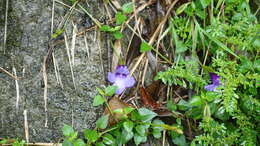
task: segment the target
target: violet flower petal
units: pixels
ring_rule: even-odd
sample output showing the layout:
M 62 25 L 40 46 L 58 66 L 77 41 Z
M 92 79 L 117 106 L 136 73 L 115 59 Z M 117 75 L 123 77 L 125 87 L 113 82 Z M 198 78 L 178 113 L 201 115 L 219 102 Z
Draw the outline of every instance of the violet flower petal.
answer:
M 108 77 L 107 77 L 109 82 L 114 83 L 116 79 L 116 75 L 114 73 L 108 72 Z
M 115 83 L 113 84 L 119 88 L 116 90 L 116 94 L 118 94 L 118 95 L 122 93 L 126 87 L 125 84 L 125 78 L 123 77 L 117 76 L 116 79 Z
M 211 72 L 209 73 L 210 75 L 210 79 L 211 77 L 212 84 L 211 84 L 204 86 L 204 89 L 208 91 L 212 91 L 216 92 L 217 91 L 216 88 L 221 85 L 220 82 L 219 78 L 221 77 L 216 74 Z
M 217 87 L 219 86 L 214 84 L 213 84 L 209 84 L 211 85 L 208 85 L 204 87 L 206 89 L 204 90 L 210 91 L 214 91 L 215 92 Z
M 130 87 L 131 87 L 135 84 L 135 80 L 134 77 L 127 77 L 125 80 L 125 86 L 129 88 Z
M 135 83 L 135 79 L 133 77 L 129 76 L 129 72 L 127 68 L 127 66 L 120 65 L 120 67 L 119 65 L 114 73 L 109 72 L 108 75 L 108 81 L 112 83 L 113 83 L 113 85 L 118 87 L 117 91 L 116 89 L 116 94 L 121 94 L 125 89 L 126 88 L 132 87 Z
M 127 76 L 128 74 L 129 76 L 129 70 L 128 72 L 127 66 L 122 65 L 118 65 L 120 66 L 117 66 L 116 71 L 115 73 L 118 74 L 122 74 Z
M 116 94 L 119 95 L 126 89 L 124 88 L 119 88 L 116 90 Z
M 211 79 L 213 84 L 218 85 L 220 85 L 220 81 L 219 78 L 220 78 L 217 74 L 213 73 L 210 72 L 209 75 L 210 73 L 210 77 Z

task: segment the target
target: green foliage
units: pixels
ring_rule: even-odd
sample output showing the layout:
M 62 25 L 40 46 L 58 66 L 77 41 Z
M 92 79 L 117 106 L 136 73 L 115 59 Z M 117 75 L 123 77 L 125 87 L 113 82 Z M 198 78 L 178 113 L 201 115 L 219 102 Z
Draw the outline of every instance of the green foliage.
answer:
M 93 102 L 93 106 L 97 106 L 101 105 L 106 102 L 106 98 L 107 96 L 111 96 L 114 95 L 118 87 L 116 86 L 110 86 L 106 87 L 103 91 L 103 89 L 97 88 L 97 89 L 99 93 L 100 94 L 97 94 L 94 98 Z
M 116 22 L 116 26 L 112 27 L 108 25 L 102 25 L 100 28 L 101 31 L 106 32 L 112 33 L 112 34 L 116 40 L 121 39 L 123 36 L 122 32 L 120 31 L 121 25 L 122 25 L 126 22 L 127 18 L 127 14 L 132 13 L 134 8 L 134 3 L 132 2 L 128 3 L 125 3 L 122 7 L 122 12 L 120 11 L 116 12 L 115 17 Z
M 96 127 L 101 129 L 105 129 L 107 127 L 108 123 L 108 121 L 109 115 L 103 115 L 105 116 L 101 116 L 96 122 Z
M 192 2 L 188 2 L 183 4 L 176 10 L 176 15 L 178 15 L 182 13 L 191 3 Z
M 116 91 L 118 87 L 116 86 L 109 86 L 105 88 L 105 95 L 108 96 L 113 96 L 111 95 L 115 94 Z
M 119 26 L 111 27 L 108 25 L 102 25 L 100 28 L 101 31 L 106 32 L 112 33 L 115 39 L 121 39 L 123 36 L 121 32 L 120 33 L 120 28 L 122 27 Z M 120 22 L 122 21 L 121 19 Z
M 195 83 L 197 85 L 195 86 L 201 87 L 206 84 L 205 80 L 198 74 L 198 71 L 196 63 L 193 61 L 181 61 L 181 63 L 177 66 L 175 66 L 163 72 L 159 72 L 155 78 L 155 80 L 162 80 L 163 83 L 171 85 L 178 85 L 183 87 L 186 88 L 188 87 L 187 84 L 189 84 L 189 89 L 190 88 L 192 88 Z
M 25 140 L 15 140 L 12 144 L 12 146 L 22 146 L 26 145 L 26 144 Z
M 134 3 L 132 2 L 128 2 L 130 3 L 125 3 L 122 7 L 122 9 L 123 13 L 128 14 L 128 13 L 132 13 L 134 8 Z
M 63 128 L 62 129 L 63 134 L 65 137 L 65 139 L 62 144 L 64 146 L 84 146 L 85 144 L 83 140 L 79 138 L 76 137 L 78 137 L 78 133 L 79 132 L 75 131 L 74 130 L 71 126 L 64 124 Z
M 117 39 L 121 39 L 123 36 L 123 34 L 119 31 L 117 31 L 113 33 L 114 38 Z
M 141 43 L 140 52 L 144 53 L 143 52 L 151 51 L 150 50 L 152 49 L 152 45 L 151 47 L 147 42 L 142 41 L 144 42 Z
M 68 125 L 64 125 L 62 131 L 65 138 L 62 145 L 68 146 L 72 146 L 95 145 L 100 146 L 107 145 L 119 145 L 126 144 L 128 141 L 133 140 L 137 146 L 138 145 L 143 142 L 146 142 L 147 138 L 150 134 L 156 138 L 160 138 L 163 130 L 172 131 L 170 132 L 175 132 L 181 135 L 183 134 L 182 130 L 178 127 L 170 125 L 165 124 L 160 120 L 156 118 L 157 114 L 150 110 L 145 108 L 135 109 L 131 107 L 127 107 L 119 109 L 112 111 L 108 104 L 106 104 L 110 110 L 113 114 L 121 114 L 118 123 L 108 128 L 109 117 L 111 117 L 111 114 L 101 116 L 96 122 L 96 127 L 94 130 L 88 129 L 84 129 L 84 137 L 87 141 L 87 144 L 82 140 L 77 138 L 78 134 L 72 127 Z M 116 92 L 117 87 L 113 86 L 109 86 L 104 89 L 97 88 L 99 95 L 95 96 L 93 105 L 100 105 L 107 102 L 104 96 L 111 96 Z
M 190 90 L 192 94 L 186 99 L 180 99 L 177 103 L 173 103 L 171 100 L 167 102 L 167 108 L 175 113 L 180 113 L 191 119 L 199 121 L 199 126 L 193 124 L 191 129 L 197 136 L 191 141 L 187 141 L 184 136 L 176 133 L 170 134 L 174 144 L 180 145 L 258 145 L 260 127 L 260 103 L 259 99 L 260 77 L 260 66 L 259 54 L 260 38 L 260 27 L 255 16 L 251 13 L 248 1 L 240 0 L 196 0 L 191 2 L 185 3 L 176 10 L 177 15 L 172 18 L 169 24 L 170 36 L 173 43 L 173 55 L 174 65 L 162 72 L 157 73 L 155 80 L 160 80 L 164 83 L 173 87 L 180 86 Z M 221 85 L 217 87 L 217 92 L 207 91 L 204 90 L 205 85 L 211 84 L 208 74 L 208 72 L 213 72 L 220 76 Z M 189 128 L 182 124 L 183 128 Z
M 6 139 L 1 139 L 0 142 L 0 144 L 7 144 L 8 140 Z
M 155 118 L 157 114 L 145 108 L 143 108 L 136 110 L 132 110 L 128 114 L 132 115 L 127 118 L 120 121 L 109 129 L 107 128 L 108 120 L 108 115 L 103 116 L 97 120 L 96 125 L 96 130 L 84 129 L 84 137 L 88 142 L 85 144 L 81 139 L 77 139 L 77 133 L 69 125 L 64 125 L 63 132 L 64 137 L 65 135 L 65 140 L 63 141 L 63 145 L 72 145 L 70 146 L 78 145 L 94 145 L 92 144 L 99 145 L 119 145 L 126 144 L 129 140 L 134 140 L 135 144 L 139 144 L 146 141 L 149 134 L 152 134 L 156 138 L 160 138 L 163 130 L 165 130 L 182 135 L 182 130 L 178 127 L 164 124 L 161 120 Z M 100 129 L 107 129 L 104 131 L 98 130 Z
M 99 137 L 99 135 L 97 131 L 95 130 L 85 129 L 84 131 L 84 135 L 85 139 L 87 139 L 89 143 L 93 143 L 93 142 L 97 141 L 97 140 Z
M 97 95 L 94 97 L 93 106 L 97 106 L 102 104 L 107 100 L 105 98 L 100 95 Z
M 121 12 L 117 12 L 115 16 L 116 20 L 116 24 L 119 25 L 123 24 L 126 20 L 128 18 Z
M 15 140 L 11 140 L 13 141 L 11 145 L 13 146 L 22 146 L 26 145 L 26 144 L 25 140 L 13 139 Z M 10 145 L 8 142 L 8 139 L 1 139 L 0 141 L 0 145 Z
M 51 38 L 54 39 L 61 35 L 65 30 L 63 29 L 57 29 L 54 34 L 52 34 Z

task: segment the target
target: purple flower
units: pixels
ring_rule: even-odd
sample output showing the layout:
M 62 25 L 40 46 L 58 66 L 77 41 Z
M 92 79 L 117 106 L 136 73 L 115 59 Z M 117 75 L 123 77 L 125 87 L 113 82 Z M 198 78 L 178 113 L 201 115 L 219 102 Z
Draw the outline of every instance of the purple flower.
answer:
M 127 68 L 127 66 L 122 65 L 118 65 L 120 66 L 117 66 L 116 71 L 113 73 L 109 72 L 108 75 L 108 81 L 112 83 L 113 83 L 113 85 L 118 87 L 117 91 L 116 89 L 116 94 L 118 94 L 118 95 L 122 93 L 125 89 L 126 88 L 132 87 L 135 83 L 135 79 L 133 77 L 129 76 L 129 72 Z
M 212 84 L 210 84 L 206 86 L 204 86 L 205 90 L 209 91 L 213 91 L 216 92 L 217 91 L 216 88 L 221 85 L 220 82 L 219 78 L 221 78 L 216 74 L 211 72 L 209 73 L 210 75 L 210 79 L 211 77 Z

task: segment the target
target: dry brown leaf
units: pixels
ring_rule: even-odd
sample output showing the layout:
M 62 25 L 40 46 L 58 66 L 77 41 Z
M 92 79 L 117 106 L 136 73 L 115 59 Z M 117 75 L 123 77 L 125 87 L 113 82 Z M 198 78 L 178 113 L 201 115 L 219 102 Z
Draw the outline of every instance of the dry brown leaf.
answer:
M 132 107 L 131 105 L 124 102 L 118 98 L 117 97 L 113 97 L 109 102 L 109 106 L 112 112 L 113 111 L 119 109 L 123 109 L 128 107 Z M 105 115 L 109 114 L 109 125 L 113 125 L 117 123 L 123 115 L 124 114 L 117 113 L 113 113 L 113 116 L 111 116 L 111 114 L 107 106 L 104 112 L 104 116 Z
M 145 88 L 141 86 L 140 89 L 141 100 L 144 105 L 144 106 L 151 107 L 153 109 L 158 109 L 160 105 L 154 100 L 151 96 L 145 89 Z

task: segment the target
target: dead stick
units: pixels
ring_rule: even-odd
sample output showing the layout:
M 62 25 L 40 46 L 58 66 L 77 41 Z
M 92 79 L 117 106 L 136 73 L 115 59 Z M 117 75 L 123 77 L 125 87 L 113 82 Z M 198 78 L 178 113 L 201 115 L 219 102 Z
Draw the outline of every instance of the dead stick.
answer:
M 0 73 L 2 71 L 3 72 L 10 76 L 12 78 L 16 80 L 18 80 L 18 77 L 14 75 L 6 70 L 4 68 L 0 67 Z

